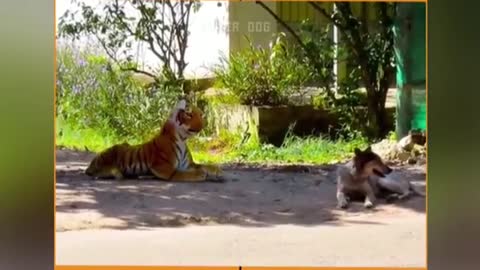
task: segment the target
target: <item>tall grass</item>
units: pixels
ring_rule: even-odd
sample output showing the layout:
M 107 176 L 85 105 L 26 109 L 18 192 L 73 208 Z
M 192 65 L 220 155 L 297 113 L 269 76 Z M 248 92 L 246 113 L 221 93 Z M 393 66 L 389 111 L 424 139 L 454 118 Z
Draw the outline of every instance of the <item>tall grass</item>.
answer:
M 161 85 L 154 87 L 146 87 L 143 83 L 136 79 L 132 73 L 121 71 L 117 68 L 104 57 L 92 54 L 87 51 L 79 51 L 68 48 L 62 48 L 57 55 L 57 89 L 56 93 L 57 131 L 57 142 L 70 144 L 71 136 L 84 137 L 92 137 L 83 133 L 93 133 L 102 141 L 114 142 L 123 141 L 141 141 L 153 135 L 160 127 L 178 98 L 180 92 L 178 88 Z

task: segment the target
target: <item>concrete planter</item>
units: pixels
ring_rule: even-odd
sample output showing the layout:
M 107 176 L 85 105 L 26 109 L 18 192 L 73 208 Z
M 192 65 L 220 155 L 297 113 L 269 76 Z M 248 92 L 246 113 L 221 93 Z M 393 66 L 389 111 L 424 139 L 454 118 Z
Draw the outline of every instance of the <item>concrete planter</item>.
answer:
M 340 127 L 338 116 L 331 112 L 324 109 L 315 108 L 311 105 L 293 106 L 254 106 L 240 105 L 222 104 L 216 105 L 210 111 L 210 119 L 217 134 L 222 130 L 228 130 L 232 132 L 250 133 L 250 136 L 258 136 L 261 143 L 269 143 L 279 147 L 283 143 L 285 136 L 291 127 L 293 135 L 302 136 L 317 135 L 334 136 L 334 130 Z M 394 108 L 387 108 L 389 117 L 390 127 L 393 130 L 393 122 Z
M 320 109 L 316 109 L 312 106 L 257 106 L 235 105 L 218 105 L 212 110 L 211 119 L 218 135 L 221 129 L 226 129 L 235 132 L 249 133 L 253 136 L 258 136 L 261 143 L 269 143 L 277 146 L 281 145 L 290 127 L 292 127 L 293 134 L 300 136 L 305 136 L 315 134 L 328 134 L 332 127 L 336 127 L 336 116 L 325 110 Z

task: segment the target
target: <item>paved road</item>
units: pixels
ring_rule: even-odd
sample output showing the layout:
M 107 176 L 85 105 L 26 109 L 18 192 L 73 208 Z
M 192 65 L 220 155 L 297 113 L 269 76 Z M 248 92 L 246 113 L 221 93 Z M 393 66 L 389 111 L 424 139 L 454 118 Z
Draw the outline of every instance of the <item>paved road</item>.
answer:
M 408 217 L 373 220 L 366 223 L 351 219 L 348 225 L 322 225 L 310 226 L 284 225 L 266 228 L 233 226 L 229 225 L 203 226 L 189 226 L 181 228 L 169 228 L 142 230 L 92 230 L 61 232 L 57 234 L 57 264 L 108 265 L 214 265 L 271 266 L 277 265 L 286 266 L 410 266 L 422 267 L 426 265 L 426 252 L 425 215 L 414 213 Z

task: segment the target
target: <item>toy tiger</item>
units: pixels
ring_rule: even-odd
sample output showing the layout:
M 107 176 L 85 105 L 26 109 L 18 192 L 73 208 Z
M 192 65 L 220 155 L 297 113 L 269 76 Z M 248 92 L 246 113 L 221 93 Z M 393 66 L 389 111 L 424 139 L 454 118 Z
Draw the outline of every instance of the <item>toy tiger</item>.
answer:
M 197 108 L 192 106 L 191 110 L 187 111 L 185 100 L 180 100 L 177 105 L 163 126 L 159 134 L 146 143 L 135 145 L 131 145 L 127 143 L 119 144 L 113 146 L 105 150 L 96 156 L 91 162 L 85 172 L 89 176 L 96 178 L 114 178 L 118 179 L 131 178 L 140 178 L 151 177 L 169 181 L 189 181 L 194 182 L 207 181 L 223 181 L 222 171 L 219 167 L 215 166 L 195 164 L 186 143 L 187 139 L 197 134 L 202 130 L 204 123 L 202 116 L 202 112 Z

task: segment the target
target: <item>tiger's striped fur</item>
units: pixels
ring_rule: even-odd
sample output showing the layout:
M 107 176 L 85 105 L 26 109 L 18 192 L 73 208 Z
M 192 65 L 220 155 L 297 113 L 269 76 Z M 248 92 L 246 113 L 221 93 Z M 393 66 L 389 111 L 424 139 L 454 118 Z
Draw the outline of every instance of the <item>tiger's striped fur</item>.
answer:
M 186 143 L 187 139 L 195 135 L 201 131 L 204 125 L 202 113 L 198 108 L 192 107 L 191 111 L 187 111 L 185 101 L 181 100 L 166 121 L 159 134 L 150 140 L 142 144 L 136 145 L 131 145 L 127 143 L 115 145 L 98 154 L 91 162 L 85 173 L 94 178 L 114 178 L 118 179 L 152 177 L 170 181 L 191 181 L 222 180 L 222 172 L 220 168 L 216 166 L 195 164 Z

